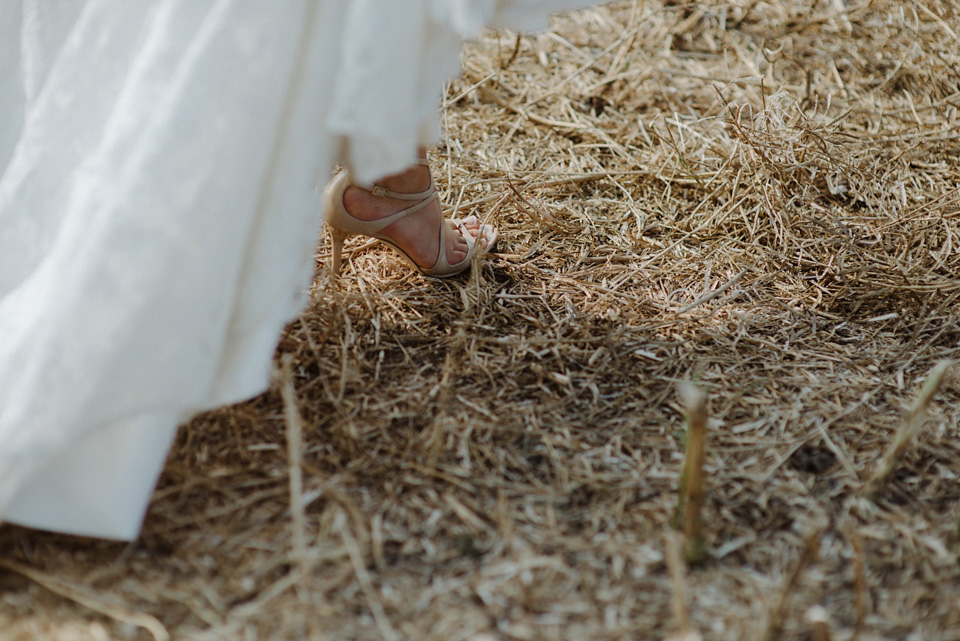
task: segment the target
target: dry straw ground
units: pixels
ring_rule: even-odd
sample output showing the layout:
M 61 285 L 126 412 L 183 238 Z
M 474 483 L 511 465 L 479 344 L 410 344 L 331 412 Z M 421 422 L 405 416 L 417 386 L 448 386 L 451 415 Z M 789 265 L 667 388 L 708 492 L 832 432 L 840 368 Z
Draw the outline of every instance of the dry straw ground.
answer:
M 960 14 L 954 0 L 779 0 L 621 2 L 558 18 L 550 32 L 525 37 L 493 32 L 465 49 L 463 78 L 450 85 L 444 112 L 446 139 L 432 158 L 447 205 L 494 220 L 502 229 L 501 253 L 480 258 L 470 277 L 434 283 L 409 272 L 389 251 L 357 243 L 340 280 L 328 277 L 320 249 L 315 302 L 287 332 L 277 356 L 289 369 L 272 391 L 249 403 L 203 415 L 181 431 L 139 540 L 130 546 L 0 528 L 0 639 L 274 639 L 281 638 L 421 640 L 626 639 L 959 639 L 960 377 L 949 368 L 884 484 L 870 484 L 931 371 L 941 360 L 960 358 Z M 686 441 L 678 385 L 686 380 L 706 394 L 708 415 L 702 526 L 707 558 L 697 567 L 683 567 L 681 542 L 671 534 Z

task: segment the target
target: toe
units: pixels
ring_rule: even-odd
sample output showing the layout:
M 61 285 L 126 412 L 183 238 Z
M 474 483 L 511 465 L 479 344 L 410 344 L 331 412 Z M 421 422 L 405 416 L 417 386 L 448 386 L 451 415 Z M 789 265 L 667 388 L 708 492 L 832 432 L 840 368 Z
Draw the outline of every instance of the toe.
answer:
M 448 221 L 450 231 L 447 237 L 447 262 L 452 265 L 463 261 L 467 256 L 469 252 L 469 245 L 463 235 L 468 230 L 464 230 L 462 224 L 458 225 L 452 221 Z
M 475 238 L 477 238 L 480 234 L 482 225 L 480 223 L 479 219 L 475 216 L 471 215 L 461 220 L 460 222 L 463 228 Z

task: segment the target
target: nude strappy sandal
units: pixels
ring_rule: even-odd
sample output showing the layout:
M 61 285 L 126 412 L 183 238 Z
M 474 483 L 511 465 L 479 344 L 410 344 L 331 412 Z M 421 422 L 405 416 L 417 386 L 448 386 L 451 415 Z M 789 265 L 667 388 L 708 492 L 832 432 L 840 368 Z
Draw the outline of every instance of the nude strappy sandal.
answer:
M 340 273 L 343 241 L 351 235 L 362 235 L 374 238 L 386 244 L 396 251 L 415 269 L 423 275 L 435 278 L 448 278 L 461 273 L 469 268 L 480 241 L 482 246 L 487 249 L 492 248 L 497 238 L 497 230 L 491 225 L 483 225 L 477 238 L 462 229 L 462 222 L 451 218 L 468 247 L 467 256 L 461 261 L 451 265 L 446 260 L 445 232 L 446 224 L 442 222 L 439 232 L 439 247 L 437 261 L 432 267 L 425 267 L 415 262 L 409 254 L 390 237 L 381 232 L 384 228 L 422 209 L 438 197 L 431 174 L 429 189 L 414 193 L 395 192 L 377 185 L 359 185 L 351 181 L 346 171 L 341 171 L 326 187 L 323 193 L 324 219 L 330 231 L 333 247 L 331 268 L 334 274 Z M 419 201 L 409 207 L 380 219 L 369 221 L 360 220 L 351 215 L 343 205 L 343 193 L 352 185 L 367 190 L 375 196 L 392 198 L 407 201 Z M 428 165 L 427 159 L 418 159 L 419 164 Z

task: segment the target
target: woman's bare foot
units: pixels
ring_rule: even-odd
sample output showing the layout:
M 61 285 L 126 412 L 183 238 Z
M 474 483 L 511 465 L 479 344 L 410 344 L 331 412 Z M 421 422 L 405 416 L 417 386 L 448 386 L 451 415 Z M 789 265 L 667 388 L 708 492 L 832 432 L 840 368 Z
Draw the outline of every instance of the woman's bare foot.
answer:
M 445 228 L 446 263 L 452 265 L 462 262 L 468 255 L 469 245 L 460 232 L 469 233 L 476 239 L 483 230 L 478 220 L 472 216 L 460 221 L 459 227 L 451 221 L 443 219 L 439 202 L 435 199 L 423 208 L 408 215 L 383 229 L 382 233 L 390 237 L 419 265 L 428 269 L 436 265 L 439 258 L 440 240 L 438 230 L 442 222 Z M 343 204 L 348 213 L 355 218 L 366 221 L 377 220 L 412 206 L 410 201 L 375 195 L 364 189 L 352 186 L 343 193 Z M 429 167 L 422 165 L 415 165 L 404 171 L 376 181 L 376 185 L 398 193 L 417 193 L 428 189 L 431 183 Z M 425 158 L 425 151 L 421 150 L 420 157 Z

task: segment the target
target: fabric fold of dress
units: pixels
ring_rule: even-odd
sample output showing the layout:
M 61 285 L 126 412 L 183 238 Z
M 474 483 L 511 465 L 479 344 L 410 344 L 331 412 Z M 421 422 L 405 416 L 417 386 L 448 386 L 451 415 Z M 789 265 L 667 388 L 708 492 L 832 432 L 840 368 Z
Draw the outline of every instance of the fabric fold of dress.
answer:
M 486 25 L 527 29 L 545 26 L 548 13 L 587 4 L 573 0 L 289 0 L 281 5 L 258 0 L 16 0 L 0 4 L 0 520 L 48 530 L 115 539 L 134 539 L 178 425 L 200 411 L 253 396 L 268 387 L 272 355 L 282 329 L 305 305 L 321 218 L 317 194 L 337 162 L 346 165 L 368 182 L 411 164 L 417 145 L 436 141 L 441 83 L 459 71 L 459 43 Z

